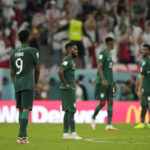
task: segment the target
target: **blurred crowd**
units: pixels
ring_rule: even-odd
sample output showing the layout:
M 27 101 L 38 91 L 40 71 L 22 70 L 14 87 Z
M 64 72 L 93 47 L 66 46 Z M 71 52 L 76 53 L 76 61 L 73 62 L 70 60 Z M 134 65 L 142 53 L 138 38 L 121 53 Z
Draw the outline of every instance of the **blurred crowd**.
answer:
M 97 68 L 97 58 L 99 53 L 104 47 L 104 39 L 108 36 L 115 38 L 115 45 L 112 54 L 114 63 L 122 63 L 124 64 L 131 63 L 135 64 L 140 62 L 140 48 L 143 43 L 147 43 L 150 44 L 150 0 L 0 0 L 0 68 L 2 65 L 7 66 L 9 57 L 11 51 L 20 45 L 17 35 L 19 31 L 25 28 L 30 30 L 31 34 L 30 41 L 30 46 L 37 48 L 40 54 L 41 66 L 45 68 L 51 68 L 59 66 L 65 54 L 64 45 L 70 39 L 69 26 L 72 20 L 79 20 L 82 24 L 81 38 L 80 41 L 76 41 L 79 48 L 79 68 Z M 46 92 L 49 87 L 44 87 L 42 96 L 47 98 Z M 41 84 L 44 83 L 44 78 L 41 76 Z M 79 85 L 79 81 L 75 84 Z M 44 86 L 39 86 L 39 88 Z
M 65 43 L 69 40 L 68 30 L 59 30 L 61 29 L 70 23 L 70 21 L 76 18 L 82 22 L 84 33 L 81 41 L 83 45 L 79 51 L 80 64 L 79 67 L 82 68 L 95 68 L 97 64 L 97 58 L 98 54 L 104 46 L 104 41 L 105 37 L 110 36 L 114 37 L 115 41 L 115 46 L 112 54 L 114 62 L 119 63 L 138 63 L 139 61 L 140 47 L 142 43 L 150 43 L 150 1 L 146 0 L 77 0 L 11 0 L 0 0 L 0 60 L 4 59 L 9 53 L 13 49 L 19 46 L 19 42 L 17 36 L 18 31 L 24 28 L 30 29 L 31 33 L 31 41 L 30 45 L 37 48 L 40 52 L 41 56 L 41 63 L 46 67 L 51 67 L 59 65 L 64 55 L 64 51 L 63 47 Z

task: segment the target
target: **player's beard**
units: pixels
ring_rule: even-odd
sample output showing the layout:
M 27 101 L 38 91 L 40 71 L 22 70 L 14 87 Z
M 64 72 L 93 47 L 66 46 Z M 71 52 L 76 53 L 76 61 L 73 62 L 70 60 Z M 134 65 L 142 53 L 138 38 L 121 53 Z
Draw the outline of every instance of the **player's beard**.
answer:
M 78 54 L 76 53 L 72 53 L 72 58 L 77 58 L 78 56 Z

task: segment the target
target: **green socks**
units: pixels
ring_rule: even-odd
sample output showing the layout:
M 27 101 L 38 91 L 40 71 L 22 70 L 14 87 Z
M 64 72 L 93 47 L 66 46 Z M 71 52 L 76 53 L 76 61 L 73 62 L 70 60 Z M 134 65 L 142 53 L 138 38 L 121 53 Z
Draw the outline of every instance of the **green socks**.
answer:
M 75 124 L 74 117 L 75 111 L 69 111 L 68 118 L 69 125 L 71 129 L 71 132 L 75 132 Z
M 141 123 L 144 123 L 146 113 L 147 109 L 147 101 L 146 100 L 142 100 L 141 103 L 142 108 L 141 115 Z
M 19 125 L 20 123 L 21 118 L 22 114 L 22 111 L 19 111 L 19 117 L 18 121 L 19 119 Z
M 20 124 L 19 137 L 22 138 L 27 137 L 27 133 L 26 130 L 28 122 L 29 116 L 29 112 L 22 112 L 22 113 L 20 117 Z
M 108 125 L 111 125 L 112 118 L 112 114 L 113 106 L 112 105 L 108 105 L 107 108 L 108 117 L 107 122 Z
M 100 104 L 98 104 L 92 117 L 94 119 L 94 121 L 97 115 L 101 109 L 102 107 L 101 108 Z
M 70 112 L 66 111 L 65 111 L 63 123 L 64 124 L 64 128 L 63 131 L 64 129 L 63 133 L 68 133 L 69 127 L 68 114 Z

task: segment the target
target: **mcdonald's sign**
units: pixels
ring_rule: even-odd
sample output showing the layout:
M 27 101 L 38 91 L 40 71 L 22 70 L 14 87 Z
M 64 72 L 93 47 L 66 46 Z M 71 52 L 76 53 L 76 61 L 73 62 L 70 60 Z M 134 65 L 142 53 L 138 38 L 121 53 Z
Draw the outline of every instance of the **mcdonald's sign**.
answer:
M 127 111 L 126 118 L 126 123 L 140 123 L 141 119 L 141 108 L 142 110 L 141 106 L 137 107 L 134 105 L 130 105 Z M 148 114 L 148 112 L 145 117 L 145 123 L 148 123 L 149 119 Z

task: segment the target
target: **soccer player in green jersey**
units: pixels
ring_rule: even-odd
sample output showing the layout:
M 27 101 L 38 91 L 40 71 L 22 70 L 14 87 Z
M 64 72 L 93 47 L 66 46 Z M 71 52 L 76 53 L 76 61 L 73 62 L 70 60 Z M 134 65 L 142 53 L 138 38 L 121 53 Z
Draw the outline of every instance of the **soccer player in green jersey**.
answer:
M 16 142 L 19 144 L 28 144 L 29 142 L 27 135 L 27 127 L 29 116 L 29 111 L 32 110 L 32 106 L 34 97 L 34 88 L 35 88 L 38 81 L 39 76 L 40 72 L 39 58 L 39 54 L 37 50 L 37 49 L 28 46 L 29 44 L 29 38 L 30 34 L 28 30 L 23 30 L 19 32 L 19 39 L 22 45 L 14 50 L 11 55 L 10 60 L 10 67 L 11 77 L 14 84 L 16 100 L 16 107 L 19 108 L 19 122 L 20 128 L 18 138 Z M 33 75 L 34 72 L 34 77 Z
M 107 125 L 105 129 L 106 130 L 118 130 L 112 126 L 111 123 L 112 118 L 113 104 L 113 88 L 115 93 L 117 90 L 116 85 L 113 79 L 113 75 L 112 66 L 113 65 L 111 53 L 110 52 L 113 48 L 114 43 L 114 39 L 110 37 L 105 38 L 106 48 L 100 52 L 98 60 L 98 70 L 97 74 L 96 83 L 95 98 L 99 100 L 100 100 L 100 104 L 98 105 L 97 106 L 94 113 L 92 117 L 91 123 L 91 127 L 94 131 L 96 128 L 95 119 L 98 113 L 104 106 L 107 100 L 108 107 L 107 105 L 108 118 Z
M 145 116 L 148 108 L 149 113 L 150 115 L 150 46 L 148 44 L 144 44 L 142 47 L 141 52 L 142 56 L 143 56 L 140 64 L 141 68 L 141 71 L 137 85 L 137 93 L 138 95 L 141 99 L 141 108 L 142 106 L 141 115 L 141 123 L 138 124 L 133 128 L 137 129 L 144 128 L 145 126 L 144 122 L 145 120 Z M 149 125 L 148 123 L 147 127 L 150 128 L 150 118 L 149 120 Z
M 61 66 L 60 67 L 58 73 L 60 79 L 62 83 L 60 86 L 60 88 L 62 99 L 62 110 L 65 111 L 63 123 L 64 126 L 63 131 L 63 135 L 62 139 L 72 139 L 79 140 L 83 138 L 79 137 L 75 131 L 75 126 L 74 115 L 76 111 L 76 106 L 75 89 L 75 69 L 76 69 L 75 65 L 75 61 L 78 55 L 78 51 L 77 47 L 74 42 L 69 42 L 69 43 L 65 45 L 65 50 L 66 48 L 67 55 L 64 59 Z M 69 133 L 69 127 L 71 130 L 71 136 Z

